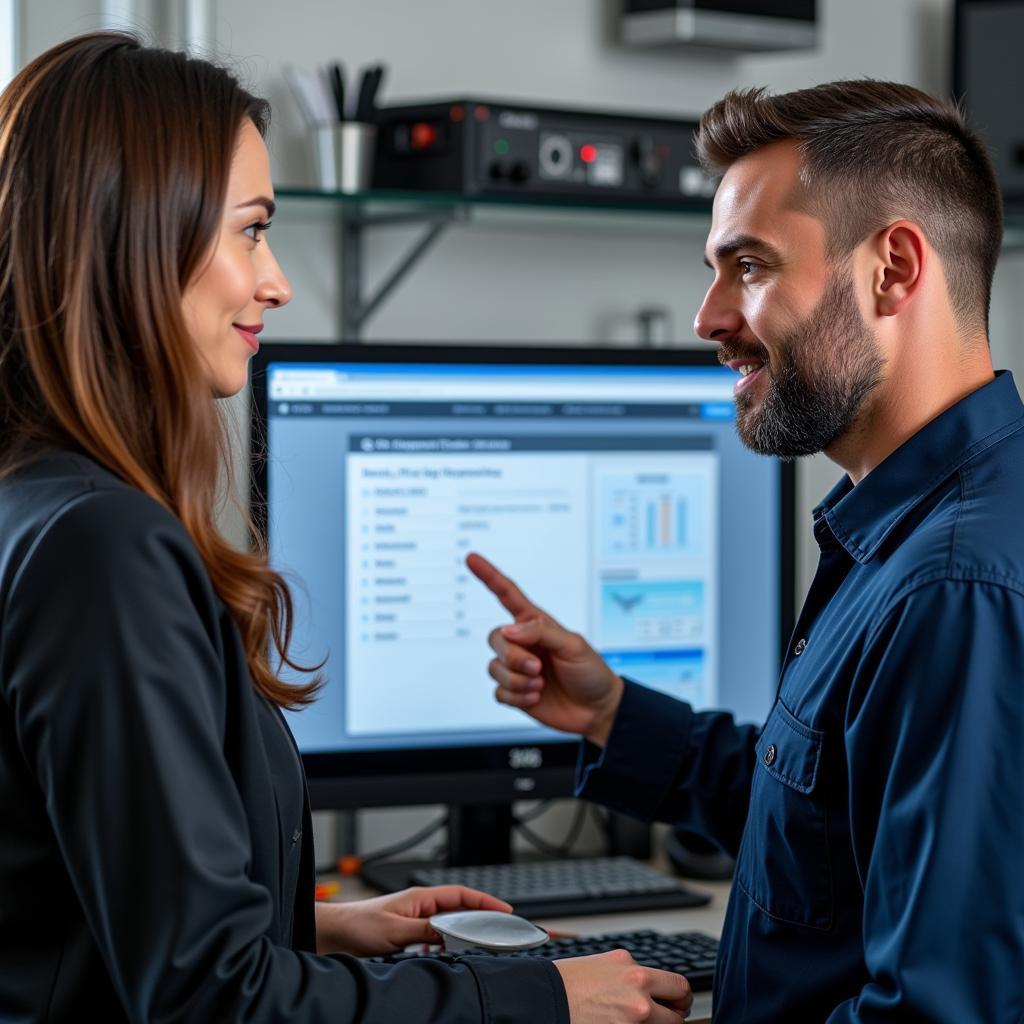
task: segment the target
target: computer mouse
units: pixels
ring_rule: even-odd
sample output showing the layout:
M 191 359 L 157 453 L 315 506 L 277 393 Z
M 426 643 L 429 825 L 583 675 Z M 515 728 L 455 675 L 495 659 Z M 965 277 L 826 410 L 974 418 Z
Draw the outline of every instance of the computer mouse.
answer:
M 549 941 L 548 933 L 527 920 L 514 914 L 496 911 L 458 911 L 434 915 L 429 919 L 432 927 L 443 936 L 446 952 L 459 952 L 475 947 L 497 952 L 508 952 L 535 948 Z

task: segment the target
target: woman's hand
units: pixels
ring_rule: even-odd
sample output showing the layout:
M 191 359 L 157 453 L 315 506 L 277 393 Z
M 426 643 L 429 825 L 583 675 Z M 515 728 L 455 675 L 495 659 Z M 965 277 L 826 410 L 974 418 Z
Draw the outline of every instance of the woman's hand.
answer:
M 554 961 L 565 986 L 572 1024 L 678 1024 L 689 1015 L 692 1004 L 692 993 L 688 982 L 682 975 L 643 966 L 635 962 L 629 952 L 619 949 L 606 953 Z
M 380 955 L 397 951 L 416 943 L 441 943 L 441 937 L 430 927 L 428 919 L 436 913 L 461 910 L 489 910 L 511 912 L 512 906 L 487 894 L 458 885 L 433 887 L 414 887 L 392 894 L 351 902 L 317 902 L 316 908 L 317 953 L 343 952 L 361 956 Z

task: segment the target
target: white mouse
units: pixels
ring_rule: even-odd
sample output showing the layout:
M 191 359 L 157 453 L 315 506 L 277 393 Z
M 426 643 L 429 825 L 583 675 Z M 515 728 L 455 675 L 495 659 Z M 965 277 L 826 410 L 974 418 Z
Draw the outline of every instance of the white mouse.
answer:
M 461 952 L 474 946 L 496 952 L 510 952 L 535 948 L 549 941 L 548 933 L 525 919 L 513 914 L 496 911 L 460 911 L 434 915 L 429 919 L 431 926 L 443 936 L 446 952 Z

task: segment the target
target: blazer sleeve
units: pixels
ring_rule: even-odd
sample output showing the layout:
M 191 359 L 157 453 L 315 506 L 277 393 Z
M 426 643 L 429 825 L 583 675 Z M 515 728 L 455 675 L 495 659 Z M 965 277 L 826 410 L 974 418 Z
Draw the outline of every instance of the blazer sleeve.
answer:
M 388 1024 L 395 1022 L 568 1022 L 568 1010 L 560 976 L 551 964 L 540 961 L 411 962 L 377 967 L 346 956 L 321 956 L 275 945 L 266 936 L 272 913 L 272 895 L 249 877 L 250 828 L 223 750 L 227 693 L 212 588 L 197 552 L 181 524 L 153 500 L 132 490 L 90 492 L 65 506 L 50 520 L 16 569 L 0 622 L 0 680 L 14 716 L 19 746 L 39 785 L 54 837 L 86 921 L 129 1019 L 136 1021 L 242 1020 Z

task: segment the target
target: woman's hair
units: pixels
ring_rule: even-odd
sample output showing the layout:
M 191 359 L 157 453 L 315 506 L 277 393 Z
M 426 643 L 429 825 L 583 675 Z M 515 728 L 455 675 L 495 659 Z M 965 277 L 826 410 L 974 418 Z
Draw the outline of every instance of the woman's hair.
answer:
M 285 580 L 268 566 L 264 539 L 248 519 L 255 553 L 239 551 L 223 537 L 216 524 L 218 497 L 230 449 L 201 354 L 186 328 L 182 310 L 183 291 L 203 267 L 219 234 L 229 174 L 241 127 L 247 117 L 264 135 L 269 117 L 269 104 L 245 91 L 227 70 L 182 53 L 146 47 L 131 35 L 102 32 L 72 38 L 43 53 L 20 72 L 0 97 L 0 477 L 54 447 L 81 451 L 170 510 L 182 522 L 201 555 L 215 589 L 239 626 L 254 687 L 276 705 L 294 707 L 312 702 L 321 680 L 300 686 L 283 683 L 271 666 L 271 640 L 282 665 L 307 672 L 287 656 L 294 610 Z
M 909 85 L 867 79 L 833 82 L 779 95 L 758 89 L 732 91 L 703 114 L 696 138 L 697 154 L 706 170 L 723 172 L 739 159 L 779 140 L 797 141 L 802 156 L 801 193 L 793 199 L 825 222 L 830 259 L 841 260 L 871 233 L 899 218 L 908 217 L 921 227 L 943 263 L 953 310 L 964 335 L 987 330 L 992 283 L 1003 234 L 1002 200 L 993 165 L 981 137 L 967 125 L 961 110 L 951 101 L 936 98 Z

